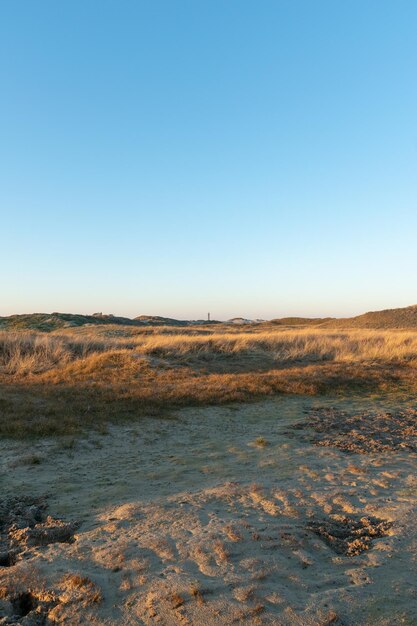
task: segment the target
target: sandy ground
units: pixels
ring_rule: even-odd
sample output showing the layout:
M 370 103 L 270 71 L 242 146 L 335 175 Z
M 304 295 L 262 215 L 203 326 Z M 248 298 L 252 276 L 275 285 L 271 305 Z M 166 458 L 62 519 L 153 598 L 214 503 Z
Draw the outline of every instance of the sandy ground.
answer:
M 9 549 L 15 555 L 0 566 L 0 624 L 36 625 L 50 623 L 108 625 L 119 624 L 198 625 L 227 624 L 340 625 L 376 625 L 417 624 L 417 517 L 417 453 L 409 449 L 353 453 L 332 445 L 318 445 L 310 424 L 293 428 L 318 406 L 335 404 L 346 411 L 387 409 L 382 401 L 278 398 L 260 403 L 242 406 L 182 410 L 169 420 L 150 418 L 129 426 L 109 427 L 107 434 L 92 433 L 82 438 L 23 442 L 1 441 L 1 494 L 6 507 L 25 499 L 35 518 L 42 509 L 43 521 L 32 521 L 32 530 L 3 525 L 12 538 Z M 55 520 L 78 522 L 64 538 L 46 539 L 45 528 L 57 529 Z M 361 530 L 382 523 L 380 535 Z M 343 550 L 344 545 L 359 545 L 359 550 Z

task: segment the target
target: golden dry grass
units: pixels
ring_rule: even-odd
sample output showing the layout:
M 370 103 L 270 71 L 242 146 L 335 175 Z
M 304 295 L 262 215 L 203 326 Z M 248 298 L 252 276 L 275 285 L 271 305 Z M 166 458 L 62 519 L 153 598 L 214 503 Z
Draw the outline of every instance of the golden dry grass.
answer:
M 417 360 L 417 331 L 352 330 L 334 331 L 319 329 L 280 330 L 274 329 L 263 330 L 253 327 L 252 331 L 230 332 L 229 326 L 226 332 L 204 331 L 200 332 L 172 329 L 168 334 L 165 328 L 151 333 L 128 330 L 124 336 L 119 336 L 116 329 L 100 334 L 89 329 L 88 333 L 47 334 L 39 333 L 0 333 L 0 369 L 13 373 L 33 373 L 59 366 L 74 360 L 83 360 L 91 355 L 112 351 L 128 351 L 141 356 L 154 356 L 179 360 L 196 357 L 204 361 L 226 356 L 234 357 L 250 355 L 254 360 L 257 356 L 261 362 L 265 357 L 279 363 L 299 361 L 341 361 L 345 362 L 384 361 L 406 361 Z
M 303 361 L 374 361 L 413 360 L 417 359 L 417 332 L 403 331 L 386 331 L 356 330 L 340 332 L 320 330 L 301 329 L 281 331 L 272 330 L 249 333 L 214 333 L 208 336 L 166 335 L 156 335 L 134 339 L 135 346 L 141 353 L 174 358 L 196 355 L 200 358 L 216 358 L 220 355 L 242 355 L 249 354 L 254 357 L 271 356 L 276 362 Z
M 352 390 L 377 391 L 412 391 L 416 388 L 417 359 L 417 331 L 356 330 L 336 331 L 309 328 L 283 329 L 272 327 L 252 327 L 241 330 L 217 326 L 196 329 L 176 328 L 141 329 L 125 327 L 84 328 L 58 333 L 0 333 L 0 434 L 13 435 L 74 433 L 87 426 L 101 425 L 109 420 L 129 419 L 145 415 L 160 415 L 174 408 L 185 406 L 244 401 L 275 393 L 314 394 Z

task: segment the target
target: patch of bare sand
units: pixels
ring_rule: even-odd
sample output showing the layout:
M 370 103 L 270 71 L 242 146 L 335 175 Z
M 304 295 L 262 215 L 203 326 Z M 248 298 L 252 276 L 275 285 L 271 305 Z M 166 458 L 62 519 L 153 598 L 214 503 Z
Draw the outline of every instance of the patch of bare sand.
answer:
M 183 410 L 173 421 L 146 420 L 138 426 L 111 427 L 107 435 L 92 435 L 75 442 L 40 441 L 34 444 L 3 442 L 1 461 L 5 500 L 29 494 L 34 498 L 46 495 L 48 510 L 55 520 L 82 521 L 69 543 L 25 542 L 11 565 L 0 568 L 0 617 L 0 623 L 30 625 L 45 623 L 80 624 L 200 624 L 275 624 L 308 626 L 417 624 L 416 581 L 417 531 L 414 524 L 417 500 L 416 455 L 410 450 L 381 451 L 370 454 L 347 454 L 336 447 L 318 447 L 309 441 L 307 432 L 290 429 L 301 417 L 306 400 L 283 398 L 248 406 Z M 22 521 L 23 530 L 45 522 L 46 508 L 40 515 L 44 521 Z M 41 462 L 26 464 L 17 462 L 34 454 Z M 256 440 L 267 441 L 267 445 L 252 445 Z

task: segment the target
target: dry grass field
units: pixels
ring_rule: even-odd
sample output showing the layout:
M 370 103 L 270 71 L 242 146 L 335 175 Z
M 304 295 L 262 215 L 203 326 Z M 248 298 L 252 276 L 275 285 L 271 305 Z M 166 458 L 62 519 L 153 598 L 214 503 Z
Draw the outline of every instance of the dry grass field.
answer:
M 20 331 L 0 333 L 0 434 L 13 437 L 76 433 L 87 427 L 103 428 L 107 422 L 121 421 L 147 415 L 162 415 L 175 408 L 249 401 L 273 394 L 292 394 L 309 395 L 352 392 L 410 394 L 417 388 L 417 330 L 336 330 L 305 327 L 292 328 L 261 324 L 252 326 L 136 327 L 115 325 L 89 326 L 57 330 L 50 333 Z

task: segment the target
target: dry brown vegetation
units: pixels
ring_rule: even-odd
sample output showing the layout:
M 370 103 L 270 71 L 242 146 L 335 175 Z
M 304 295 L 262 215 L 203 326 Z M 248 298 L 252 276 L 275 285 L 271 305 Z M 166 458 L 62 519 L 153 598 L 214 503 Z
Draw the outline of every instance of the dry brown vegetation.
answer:
M 272 393 L 312 394 L 344 392 L 348 390 L 411 392 L 416 387 L 417 359 L 417 331 L 388 330 L 330 330 L 306 328 L 289 329 L 265 325 L 233 328 L 229 326 L 135 328 L 108 325 L 61 330 L 48 334 L 37 332 L 0 332 L 0 433 L 7 436 L 62 434 L 75 433 L 88 426 L 99 426 L 109 420 L 119 420 L 146 415 L 161 415 L 176 407 L 251 400 Z

